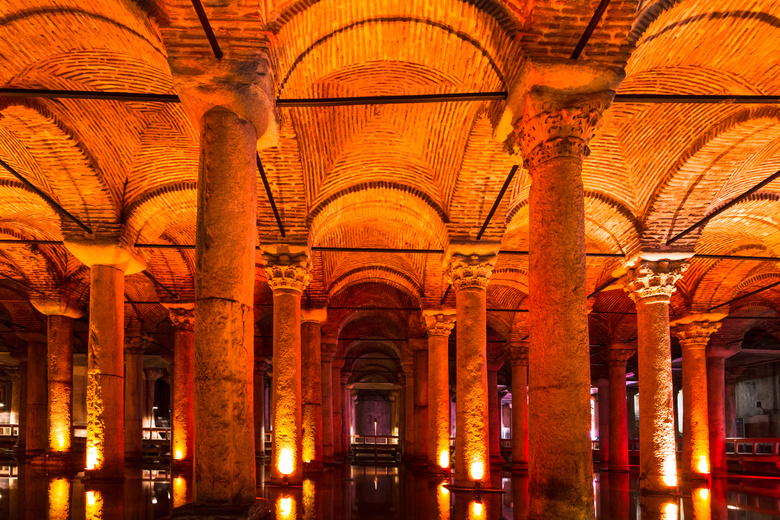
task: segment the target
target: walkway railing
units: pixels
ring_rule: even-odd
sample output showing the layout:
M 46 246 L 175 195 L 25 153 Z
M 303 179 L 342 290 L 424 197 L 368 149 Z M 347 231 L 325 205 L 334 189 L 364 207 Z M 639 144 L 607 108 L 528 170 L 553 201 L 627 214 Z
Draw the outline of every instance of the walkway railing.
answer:
M 399 436 L 370 435 L 352 435 L 352 444 L 388 445 L 397 445 L 399 442 Z

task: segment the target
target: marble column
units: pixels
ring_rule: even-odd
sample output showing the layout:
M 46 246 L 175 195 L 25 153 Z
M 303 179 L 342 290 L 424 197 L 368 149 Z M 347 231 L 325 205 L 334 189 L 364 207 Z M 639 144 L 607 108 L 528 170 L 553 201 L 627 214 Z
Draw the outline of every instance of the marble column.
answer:
M 47 450 L 50 456 L 61 454 L 67 457 L 71 452 L 73 438 L 73 320 L 81 317 L 83 313 L 60 298 L 42 300 L 32 299 L 31 303 L 38 311 L 47 316 L 48 366 L 48 445 Z
M 508 344 L 507 353 L 511 362 L 512 372 L 512 425 L 511 429 L 512 451 L 512 474 L 526 474 L 528 469 L 528 396 L 527 392 L 528 370 L 528 342 L 522 339 L 522 335 L 513 333 Z
M 455 311 L 451 309 L 425 310 L 423 314 L 423 324 L 427 330 L 428 340 L 427 344 L 428 354 L 428 412 L 427 464 L 430 472 L 439 473 L 450 473 L 450 447 L 449 443 L 450 433 L 449 378 L 449 349 L 448 345 L 450 333 L 455 325 Z
M 629 472 L 628 445 L 627 401 L 626 380 L 626 368 L 627 360 L 634 354 L 634 350 L 625 348 L 620 344 L 613 344 L 607 352 L 607 359 L 609 367 L 609 456 L 608 465 L 610 472 Z
M 426 339 L 410 338 L 408 342 L 413 354 L 414 398 L 414 453 L 412 462 L 416 466 L 426 466 L 428 461 L 428 380 L 429 370 L 428 347 Z
M 191 469 L 194 464 L 195 434 L 194 417 L 195 376 L 194 359 L 194 304 L 165 304 L 168 310 L 169 318 L 174 330 L 173 374 L 172 397 L 172 428 L 171 451 L 175 466 L 179 469 Z
M 255 355 L 253 396 L 255 435 L 255 454 L 257 460 L 265 461 L 265 379 L 266 373 L 270 364 L 270 359 L 264 356 Z
M 622 78 L 622 72 L 592 63 L 550 60 L 540 61 L 529 60 L 524 66 L 522 88 L 507 106 L 507 115 L 511 115 L 512 129 L 500 125 L 495 134 L 500 136 L 504 127 L 509 135 L 505 143 L 520 153 L 532 179 L 529 197 L 529 307 L 530 338 L 529 361 L 529 519 L 553 518 L 592 519 L 594 514 L 590 428 L 590 367 L 586 297 L 585 221 L 582 165 L 589 152 L 588 145 Z
M 711 472 L 713 477 L 724 477 L 728 474 L 725 441 L 726 443 L 725 363 L 726 359 L 738 352 L 739 348 L 729 346 L 722 342 L 713 341 L 706 348 L 707 366 L 708 424 L 709 430 Z
M 274 433 L 272 449 L 271 480 L 278 482 L 285 480 L 296 483 L 302 482 L 303 468 L 302 439 L 301 320 L 301 296 L 309 281 L 309 259 L 306 245 L 277 245 L 264 247 L 263 259 L 266 278 L 273 292 L 273 396 L 274 406 L 273 413 Z
M 278 127 L 274 104 L 273 76 L 266 56 L 259 55 L 241 60 L 229 52 L 220 60 L 176 52 L 168 55 L 173 81 L 185 112 L 200 135 L 200 155 L 196 233 L 194 356 L 194 503 L 200 510 L 228 505 L 248 512 L 256 508 L 256 469 L 253 409 L 255 255 L 257 239 L 257 151 L 278 141 Z
M 65 245 L 75 257 L 90 268 L 89 342 L 87 364 L 87 473 L 93 478 L 103 480 L 124 479 L 124 276 L 144 271 L 146 265 L 143 259 L 118 241 L 100 240 L 66 240 Z
M 496 467 L 502 466 L 505 462 L 501 455 L 500 450 L 501 429 L 500 424 L 500 399 L 498 389 L 498 372 L 504 364 L 504 360 L 496 360 L 491 355 L 488 364 L 488 388 L 489 436 L 489 451 L 490 465 Z
M 342 373 L 340 378 L 342 397 L 342 427 L 340 439 L 342 446 L 342 452 L 345 458 L 348 456 L 351 446 L 351 429 L 353 422 L 353 418 L 352 414 L 353 408 L 353 402 L 351 390 L 349 383 L 350 373 Z
M 321 381 L 322 403 L 322 427 L 323 459 L 324 463 L 334 463 L 334 424 L 333 391 L 333 361 L 337 352 L 337 339 L 332 337 L 324 337 L 320 346 L 321 352 Z
M 163 370 L 160 368 L 143 368 L 145 385 L 146 389 L 145 394 L 144 414 L 147 415 L 146 424 L 145 428 L 156 428 L 156 410 L 158 405 L 156 403 L 156 381 L 163 377 Z
M 597 408 L 598 414 L 597 418 L 599 427 L 598 434 L 601 462 L 603 466 L 608 466 L 610 449 L 610 409 L 611 391 L 608 379 L 599 379 L 594 383 L 598 390 L 597 396 Z
M 710 470 L 709 411 L 708 404 L 706 348 L 711 335 L 721 327 L 719 321 L 725 314 L 709 315 L 692 315 L 676 320 L 672 325 L 672 331 L 680 342 L 683 356 L 682 364 L 683 392 L 683 446 L 681 468 L 682 478 L 688 480 L 709 480 Z
M 144 404 L 144 387 L 143 354 L 149 344 L 149 339 L 142 337 L 140 331 L 128 332 L 125 341 L 124 418 L 124 451 L 125 461 L 140 465 L 143 454 L 143 426 Z
M 17 440 L 14 446 L 14 452 L 23 455 L 26 449 L 26 435 L 27 395 L 27 355 L 26 350 L 22 353 L 14 353 L 13 356 L 19 360 L 18 371 L 18 380 L 16 396 L 13 401 L 17 411 Z
M 405 426 L 405 443 L 404 448 L 405 456 L 404 458 L 405 462 L 412 462 L 415 455 L 415 430 L 414 403 L 414 382 L 413 355 L 411 351 L 407 349 L 402 350 L 401 364 L 405 379 L 405 400 L 404 404 Z
M 46 343 L 39 341 L 27 341 L 27 373 L 26 382 L 27 386 L 26 415 L 26 439 L 25 452 L 27 457 L 35 457 L 43 455 L 48 446 L 47 423 L 48 416 L 47 411 L 47 347 Z
M 637 386 L 627 386 L 626 390 L 627 404 L 627 415 L 628 433 L 629 439 L 638 439 L 637 422 L 637 412 L 635 404 L 635 398 L 638 394 L 638 390 Z
M 323 423 L 322 404 L 323 398 L 321 377 L 322 373 L 321 356 L 321 324 L 327 320 L 327 308 L 318 309 L 305 309 L 301 311 L 301 354 L 306 363 L 302 363 L 302 420 L 303 426 L 302 455 L 303 461 L 308 471 L 321 471 L 323 467 Z
M 455 290 L 458 331 L 456 337 L 456 410 L 455 485 L 463 487 L 475 487 L 478 481 L 486 485 L 490 483 L 489 468 L 489 428 L 487 364 L 487 351 L 486 290 L 496 257 L 496 244 L 458 244 L 451 250 L 447 275 Z
M 640 474 L 645 475 L 640 484 L 640 491 L 653 494 L 677 494 L 676 439 L 674 428 L 674 418 L 669 320 L 669 302 L 675 285 L 688 265 L 677 255 L 670 253 L 666 259 L 653 254 L 641 254 L 629 263 L 625 290 L 636 303 L 638 335 L 639 397 L 640 416 L 639 421 Z
M 736 426 L 736 386 L 739 381 L 743 368 L 731 368 L 725 371 L 725 405 L 726 435 L 727 438 L 737 438 L 738 434 Z
M 341 371 L 345 364 L 345 357 L 336 356 L 332 363 L 332 393 L 334 445 L 334 460 L 342 460 L 344 456 L 343 445 L 341 439 L 342 425 L 343 421 L 342 412 L 342 399 L 343 395 L 341 391 Z
M 11 392 L 10 415 L 10 423 L 18 425 L 20 413 L 21 391 L 20 379 L 21 381 L 21 373 L 19 365 L 14 366 L 12 365 L 5 368 L 5 371 L 11 379 Z

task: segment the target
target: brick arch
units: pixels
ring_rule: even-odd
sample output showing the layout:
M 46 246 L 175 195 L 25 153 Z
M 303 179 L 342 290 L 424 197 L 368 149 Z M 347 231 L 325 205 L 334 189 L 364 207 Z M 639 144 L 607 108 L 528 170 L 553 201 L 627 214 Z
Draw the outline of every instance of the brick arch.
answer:
M 339 275 L 332 280 L 328 289 L 328 294 L 334 294 L 352 285 L 370 282 L 382 283 L 407 293 L 419 302 L 421 298 L 422 288 L 419 281 L 408 274 L 392 267 L 380 263 L 375 265 L 368 265 L 356 268 Z
M 132 243 L 138 242 L 149 243 L 158 240 L 170 227 L 187 221 L 194 222 L 196 218 L 197 206 L 197 181 L 181 181 L 167 184 L 158 185 L 151 189 L 138 195 L 127 207 L 124 212 L 126 232 Z
M 13 229 L 13 234 L 18 234 L 17 239 L 34 239 L 57 240 L 62 238 L 59 224 L 59 214 L 41 198 L 27 187 L 14 179 L 0 179 L 0 197 L 4 201 L 0 211 L 0 220 L 2 228 L 7 231 Z

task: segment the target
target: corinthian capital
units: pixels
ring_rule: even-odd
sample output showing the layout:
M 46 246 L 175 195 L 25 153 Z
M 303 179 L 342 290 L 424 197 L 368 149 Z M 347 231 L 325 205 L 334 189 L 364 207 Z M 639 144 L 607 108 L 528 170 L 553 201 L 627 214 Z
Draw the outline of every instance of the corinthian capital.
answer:
M 169 310 L 169 318 L 174 329 L 179 330 L 194 330 L 194 304 L 162 304 Z
M 272 290 L 283 289 L 295 290 L 302 292 L 308 285 L 310 277 L 310 268 L 308 252 L 300 247 L 278 246 L 274 248 L 264 249 L 262 256 L 263 268 L 270 286 Z
M 457 291 L 464 288 L 478 287 L 483 289 L 487 287 L 497 257 L 496 254 L 489 254 L 483 255 L 477 254 L 465 255 L 456 253 L 451 256 L 447 273 L 447 278 Z
M 720 328 L 721 324 L 719 321 L 727 315 L 723 314 L 695 314 L 674 321 L 670 325 L 671 331 L 680 342 L 683 348 L 705 349 L 709 342 L 710 336 Z
M 456 319 L 455 309 L 444 309 L 432 310 L 424 310 L 422 319 L 423 325 L 426 329 L 429 336 L 449 336 L 455 325 Z
M 654 258 L 654 254 L 647 258 L 638 257 L 628 264 L 625 277 L 626 283 L 624 289 L 635 302 L 641 299 L 658 296 L 669 298 L 675 290 L 675 285 L 682 277 L 689 264 L 685 258 L 681 258 L 677 255 L 669 254 L 670 258 Z

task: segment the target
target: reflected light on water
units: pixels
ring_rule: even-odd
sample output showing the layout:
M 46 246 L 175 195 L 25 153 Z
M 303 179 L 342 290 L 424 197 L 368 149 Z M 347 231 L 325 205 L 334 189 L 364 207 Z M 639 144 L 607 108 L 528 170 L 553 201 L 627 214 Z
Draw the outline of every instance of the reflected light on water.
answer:
M 439 520 L 450 520 L 450 497 L 449 490 L 445 488 L 443 483 L 438 485 L 437 490 L 437 498 L 438 516 Z
M 314 520 L 316 517 L 316 511 L 315 507 L 316 503 L 315 489 L 315 485 L 313 481 L 309 479 L 305 479 L 302 485 L 303 511 L 305 520 Z
M 678 520 L 678 508 L 677 504 L 673 503 L 669 503 L 664 506 L 663 512 L 663 516 L 661 520 Z
M 472 501 L 469 506 L 469 520 L 485 520 L 485 509 L 483 503 L 480 501 Z
M 173 495 L 172 499 L 174 508 L 182 506 L 188 502 L 187 497 L 187 480 L 180 476 L 173 479 L 172 485 L 173 491 Z
M 277 500 L 276 505 L 276 520 L 291 520 L 295 518 L 296 512 L 296 507 L 295 501 L 292 497 L 286 496 L 282 496 Z
M 85 516 L 86 520 L 103 520 L 103 499 L 102 494 L 98 491 L 86 491 L 86 501 Z
M 70 517 L 70 491 L 71 485 L 70 481 L 63 479 L 54 479 L 49 482 L 48 494 L 49 498 L 48 520 L 68 520 Z

